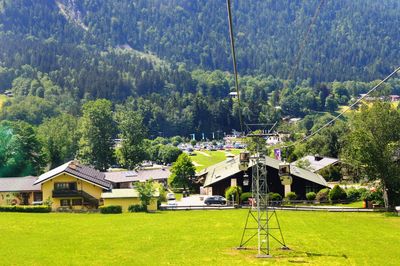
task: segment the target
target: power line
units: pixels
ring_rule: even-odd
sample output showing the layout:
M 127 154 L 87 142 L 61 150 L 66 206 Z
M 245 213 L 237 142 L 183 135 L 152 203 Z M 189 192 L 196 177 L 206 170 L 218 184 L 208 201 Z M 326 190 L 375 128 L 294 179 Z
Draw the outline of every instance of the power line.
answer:
M 334 122 L 342 116 L 356 105 L 371 93 L 388 80 L 394 75 L 398 72 L 400 71 L 400 67 L 398 67 L 390 74 L 381 81 L 364 95 L 357 100 L 346 109 L 340 113 L 338 115 L 322 126 L 314 132 L 307 136 L 289 145 L 281 147 L 284 148 L 288 148 L 293 146 L 299 143 L 303 142 L 307 140 Z
M 235 48 L 233 31 L 233 27 L 231 9 L 231 4 L 230 0 L 227 0 L 227 4 L 228 18 L 230 35 L 231 51 L 233 62 L 234 73 L 235 81 L 235 85 L 239 109 L 239 118 L 240 122 L 241 132 L 243 132 L 243 123 L 241 107 L 240 96 L 238 81 L 238 76 L 236 59 Z

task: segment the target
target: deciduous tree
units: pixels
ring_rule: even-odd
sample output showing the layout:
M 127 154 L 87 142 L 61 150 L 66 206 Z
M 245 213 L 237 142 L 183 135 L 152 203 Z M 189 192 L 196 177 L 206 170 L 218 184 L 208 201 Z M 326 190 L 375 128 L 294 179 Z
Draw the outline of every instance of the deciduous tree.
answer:
M 81 137 L 79 141 L 78 159 L 85 163 L 93 165 L 96 169 L 104 171 L 110 166 L 113 160 L 114 144 L 113 138 L 116 132 L 112 112 L 112 105 L 110 101 L 104 99 L 100 99 L 95 101 L 89 101 L 82 106 L 83 115 L 80 120 L 79 131 Z
M 388 206 L 394 206 L 400 203 L 400 166 L 399 162 L 400 144 L 400 114 L 389 103 L 379 102 L 375 102 L 372 106 L 364 105 L 359 112 L 355 112 L 353 116 L 350 120 L 350 132 L 345 139 L 346 143 L 343 154 L 346 161 L 364 172 L 367 179 L 371 181 L 379 180 L 384 191 L 386 191 L 387 195 L 385 204 Z

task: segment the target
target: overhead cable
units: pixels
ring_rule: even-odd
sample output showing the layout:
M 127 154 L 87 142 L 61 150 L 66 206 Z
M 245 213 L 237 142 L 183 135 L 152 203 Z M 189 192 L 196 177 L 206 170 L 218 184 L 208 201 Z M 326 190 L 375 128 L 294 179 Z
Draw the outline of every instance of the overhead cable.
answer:
M 349 106 L 343 111 L 336 116 L 328 122 L 312 133 L 297 141 L 289 145 L 281 147 L 284 148 L 288 148 L 305 141 L 315 135 L 323 129 L 327 127 L 338 119 L 342 116 L 348 111 L 350 110 L 365 98 L 379 87 L 393 76 L 398 72 L 400 71 L 400 67 L 398 67 L 390 74 L 381 81 L 375 86 L 371 89 L 365 94 L 354 102 L 354 103 Z
M 240 94 L 238 82 L 238 76 L 236 58 L 235 49 L 234 38 L 232 20 L 231 8 L 231 4 L 230 0 L 227 0 L 228 21 L 229 23 L 230 40 L 231 46 L 231 51 L 233 63 L 235 82 L 235 87 L 236 89 L 239 113 L 239 118 L 241 130 L 242 133 L 243 131 L 243 127 L 242 110 L 240 98 Z

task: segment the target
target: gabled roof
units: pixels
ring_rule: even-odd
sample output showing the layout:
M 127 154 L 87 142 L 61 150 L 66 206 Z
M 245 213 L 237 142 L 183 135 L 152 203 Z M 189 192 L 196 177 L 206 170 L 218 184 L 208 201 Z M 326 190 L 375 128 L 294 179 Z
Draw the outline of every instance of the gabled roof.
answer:
M 139 181 L 146 181 L 150 179 L 156 180 L 160 180 L 167 179 L 170 175 L 171 174 L 168 168 L 160 168 L 156 169 L 142 169 L 135 171 L 131 171 L 109 172 L 105 172 L 105 179 L 114 183 L 132 182 Z
M 70 161 L 66 163 L 47 172 L 39 176 L 38 180 L 33 184 L 39 184 L 51 179 L 63 173 L 66 173 L 93 184 L 106 189 L 111 189 L 111 182 L 105 179 L 105 174 L 93 168 L 88 166 L 82 165 L 75 161 Z
M 204 187 L 206 187 L 225 179 L 231 176 L 240 172 L 239 165 L 239 156 L 235 156 L 233 159 L 225 161 L 219 163 L 209 167 L 196 175 L 199 176 L 205 175 L 206 177 Z M 292 175 L 321 185 L 323 186 L 327 186 L 327 183 L 323 177 L 310 171 L 297 167 L 292 163 L 290 166 L 290 170 Z M 277 169 L 279 169 L 279 164 L 282 162 L 270 157 L 265 157 L 265 162 L 267 166 Z M 254 160 L 250 160 L 249 167 L 251 167 L 255 164 Z
M 34 181 L 35 182 L 37 178 L 33 176 L 27 176 L 25 177 L 10 177 L 0 178 L 0 192 L 24 192 L 41 191 L 41 186 L 39 185 L 34 185 Z
M 339 160 L 335 158 L 308 155 L 292 163 L 296 165 L 297 165 L 298 162 L 303 161 L 307 161 L 311 164 L 307 167 L 310 171 L 314 172 L 317 172 L 322 169 L 326 167 L 337 163 Z

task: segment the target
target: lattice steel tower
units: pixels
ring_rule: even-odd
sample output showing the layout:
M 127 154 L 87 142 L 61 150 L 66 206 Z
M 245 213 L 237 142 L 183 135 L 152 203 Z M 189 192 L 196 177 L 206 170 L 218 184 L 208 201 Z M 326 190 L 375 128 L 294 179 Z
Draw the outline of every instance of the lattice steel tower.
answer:
M 251 157 L 249 162 L 249 166 L 252 165 L 252 196 L 253 200 L 249 209 L 242 235 L 240 244 L 238 249 L 248 249 L 248 246 L 257 235 L 257 248 L 258 252 L 257 257 L 264 258 L 271 257 L 270 250 L 271 252 L 271 240 L 273 240 L 280 244 L 282 249 L 288 249 L 285 243 L 284 239 L 275 208 L 270 208 L 269 205 L 270 202 L 268 196 L 269 191 L 268 187 L 267 168 L 265 160 L 265 155 L 257 152 L 256 155 Z

